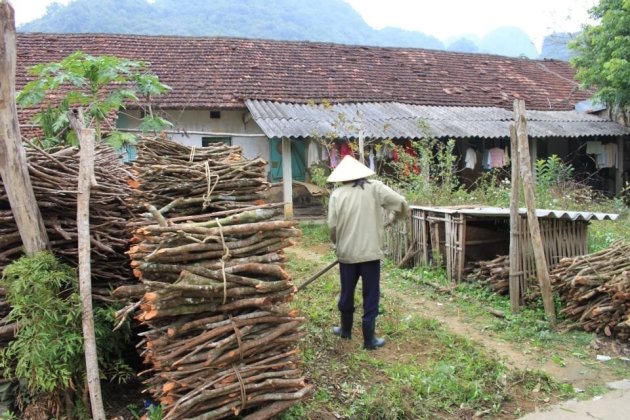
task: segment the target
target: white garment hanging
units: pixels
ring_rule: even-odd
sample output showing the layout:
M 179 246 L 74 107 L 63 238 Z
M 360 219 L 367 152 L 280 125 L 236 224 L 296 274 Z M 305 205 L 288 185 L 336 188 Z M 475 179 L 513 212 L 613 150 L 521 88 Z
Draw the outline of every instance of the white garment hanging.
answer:
M 477 161 L 477 154 L 475 150 L 471 147 L 470 147 L 466 150 L 465 155 L 465 168 L 470 169 L 474 169 L 476 165 Z
M 316 140 L 310 140 L 308 147 L 307 154 L 307 163 L 308 167 L 309 167 L 320 162 L 321 158 L 320 160 L 319 148 Z

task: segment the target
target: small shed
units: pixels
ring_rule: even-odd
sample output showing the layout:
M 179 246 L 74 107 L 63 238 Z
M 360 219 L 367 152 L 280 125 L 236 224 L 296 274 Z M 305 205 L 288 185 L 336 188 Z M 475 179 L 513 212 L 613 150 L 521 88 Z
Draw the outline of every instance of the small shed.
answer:
M 510 208 L 486 207 L 445 207 L 411 206 L 411 216 L 410 231 L 389 232 L 387 239 L 391 258 L 400 261 L 403 257 L 401 252 L 405 247 L 391 245 L 405 241 L 411 245 L 405 254 L 414 253 L 414 264 L 426 265 L 432 264 L 445 266 L 448 277 L 454 282 L 462 281 L 466 264 L 470 262 L 492 259 L 499 255 L 508 255 L 510 239 Z M 561 258 L 587 254 L 588 225 L 590 220 L 616 220 L 618 214 L 557 210 L 537 209 L 536 214 L 538 218 L 548 267 L 553 268 Z M 521 264 L 523 268 L 518 281 L 524 284 L 527 279 L 536 275 L 535 263 L 528 225 L 526 208 L 519 208 L 518 236 L 521 251 Z

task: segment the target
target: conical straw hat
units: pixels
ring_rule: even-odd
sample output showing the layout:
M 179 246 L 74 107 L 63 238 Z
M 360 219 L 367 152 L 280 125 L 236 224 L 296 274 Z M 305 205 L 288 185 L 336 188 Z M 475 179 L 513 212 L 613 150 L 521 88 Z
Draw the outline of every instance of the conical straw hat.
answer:
M 350 155 L 346 155 L 339 164 L 327 178 L 327 182 L 342 182 L 355 180 L 375 175 L 375 172 L 370 169 Z

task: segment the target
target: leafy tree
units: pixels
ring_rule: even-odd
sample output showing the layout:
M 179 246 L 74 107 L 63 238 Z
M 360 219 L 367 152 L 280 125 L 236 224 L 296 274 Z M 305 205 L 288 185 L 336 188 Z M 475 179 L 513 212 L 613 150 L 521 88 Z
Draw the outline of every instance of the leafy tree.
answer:
M 584 87 L 597 89 L 596 98 L 610 105 L 625 108 L 630 105 L 630 0 L 600 0 L 599 4 L 589 10 L 590 16 L 600 22 L 596 25 L 586 26 L 584 30 L 569 46 L 577 52 L 577 56 L 570 60 L 577 71 L 576 77 Z
M 43 127 L 45 137 L 43 145 L 48 146 L 64 143 L 76 144 L 76 135 L 68 130 L 67 110 L 73 107 L 83 107 L 85 111 L 85 126 L 95 128 L 97 142 L 102 139 L 103 126 L 111 115 L 132 102 L 144 105 L 148 109 L 140 127 L 145 131 L 157 131 L 171 125 L 168 121 L 154 114 L 150 104 L 153 97 L 167 92 L 170 88 L 160 82 L 157 76 L 146 72 L 146 65 L 142 62 L 129 60 L 112 56 L 104 56 L 94 57 L 78 51 L 58 62 L 37 65 L 29 69 L 29 74 L 38 77 L 26 85 L 17 97 L 17 102 L 22 106 L 32 106 L 47 101 L 46 106 L 35 116 L 35 121 Z M 117 132 L 114 127 L 110 127 L 110 133 L 106 140 L 114 147 L 120 148 L 126 143 L 134 144 L 135 138 L 132 134 Z M 61 99 L 53 103 L 51 98 L 58 98 L 61 94 Z

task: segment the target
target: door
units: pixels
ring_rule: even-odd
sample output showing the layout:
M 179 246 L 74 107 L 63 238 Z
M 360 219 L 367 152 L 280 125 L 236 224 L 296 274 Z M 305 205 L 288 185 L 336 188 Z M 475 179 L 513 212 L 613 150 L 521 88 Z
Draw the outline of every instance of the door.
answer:
M 291 141 L 292 173 L 293 180 L 305 181 L 306 177 L 306 141 Z M 271 182 L 278 182 L 282 181 L 283 172 L 282 169 L 282 139 L 274 137 L 270 139 L 270 178 Z

